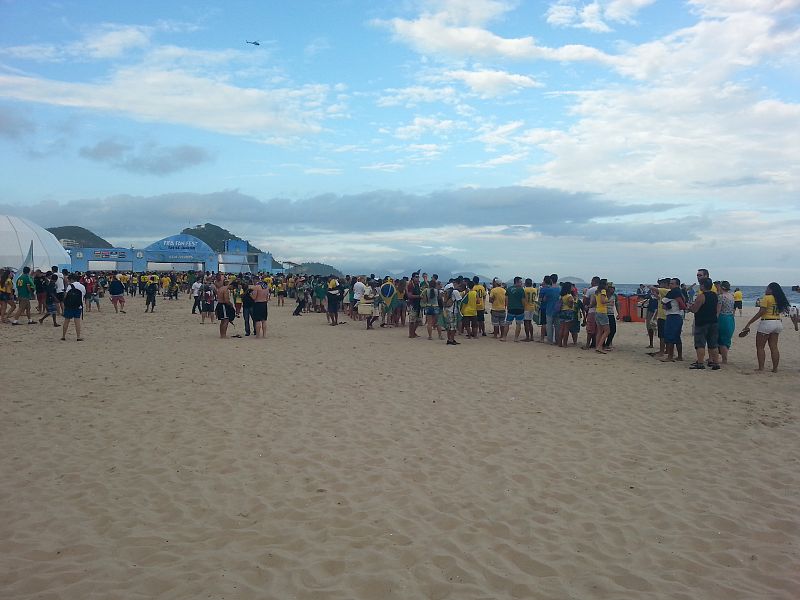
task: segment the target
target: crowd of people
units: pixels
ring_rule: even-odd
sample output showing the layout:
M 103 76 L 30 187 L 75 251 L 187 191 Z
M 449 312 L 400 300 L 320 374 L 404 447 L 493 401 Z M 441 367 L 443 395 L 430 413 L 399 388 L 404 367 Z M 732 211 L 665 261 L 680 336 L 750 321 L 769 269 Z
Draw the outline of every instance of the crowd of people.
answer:
M 409 277 L 272 275 L 198 272 L 146 273 L 74 273 L 54 267 L 46 272 L 25 267 L 15 278 L 9 270 L 0 272 L 0 320 L 18 326 L 23 315 L 29 324 L 52 319 L 53 327 L 61 327 L 64 341 L 72 322 L 79 342 L 84 314 L 101 308 L 101 299 L 108 295 L 115 313 L 125 314 L 126 298 L 144 297 L 144 312 L 155 312 L 157 298 L 173 301 L 184 293 L 192 298 L 192 314 L 199 314 L 201 324 L 218 322 L 220 338 L 228 337 L 229 324 L 242 317 L 245 337 L 266 338 L 269 302 L 274 298 L 277 306 L 284 306 L 288 297 L 296 304 L 292 314 L 325 313 L 328 326 L 341 325 L 340 315 L 365 324 L 365 328 L 403 328 L 411 339 L 420 337 L 419 328 L 453 346 L 487 336 L 502 342 L 541 342 L 564 347 L 573 346 L 603 354 L 613 351 L 617 322 L 620 318 L 619 299 L 613 282 L 596 276 L 584 290 L 552 273 L 538 283 L 518 276 L 510 282 L 481 282 L 479 277 L 456 277 L 443 282 L 436 274 L 414 272 Z M 652 286 L 640 285 L 637 294 L 650 344 L 650 355 L 664 362 L 683 362 L 683 327 L 687 313 L 693 313 L 692 333 L 695 355 L 688 368 L 718 370 L 727 363 L 735 332 L 735 312 L 742 314 L 742 292 L 725 281 L 713 281 L 707 269 L 697 269 L 697 281 L 688 286 L 677 278 L 661 278 Z M 770 350 L 773 372 L 779 365 L 778 337 L 783 328 L 781 315 L 789 315 L 797 331 L 798 313 L 789 314 L 790 306 L 783 289 L 775 282 L 768 284 L 756 314 L 739 333 L 740 338 L 749 334 L 751 325 L 757 322 L 756 349 L 759 372 L 765 370 L 766 348 Z M 582 329 L 586 332 L 583 344 L 578 340 Z

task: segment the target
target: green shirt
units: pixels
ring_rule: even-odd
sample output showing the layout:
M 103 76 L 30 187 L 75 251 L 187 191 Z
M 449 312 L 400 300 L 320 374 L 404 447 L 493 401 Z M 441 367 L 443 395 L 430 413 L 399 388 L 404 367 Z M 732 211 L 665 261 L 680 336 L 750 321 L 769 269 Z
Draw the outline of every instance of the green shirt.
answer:
M 507 308 L 510 310 L 523 310 L 524 304 L 525 290 L 521 287 L 511 286 L 507 291 Z
M 33 281 L 29 275 L 22 274 L 17 280 L 16 285 L 17 298 L 24 300 L 29 300 L 33 298 L 34 286 Z

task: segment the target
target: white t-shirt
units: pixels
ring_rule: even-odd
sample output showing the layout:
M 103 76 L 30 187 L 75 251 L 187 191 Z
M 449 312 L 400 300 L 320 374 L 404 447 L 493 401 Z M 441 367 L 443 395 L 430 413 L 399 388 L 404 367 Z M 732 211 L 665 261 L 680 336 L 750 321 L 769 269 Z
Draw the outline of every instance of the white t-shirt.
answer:
M 445 290 L 449 290 L 445 292 L 450 294 L 453 301 L 452 306 L 445 309 L 451 311 L 454 315 L 458 313 L 459 307 L 458 302 L 460 302 L 463 297 L 459 290 L 452 286 L 446 286 Z
M 56 273 L 58 278 L 56 282 L 56 293 L 61 293 L 65 291 L 65 288 L 64 277 L 62 273 Z
M 593 286 L 585 291 L 584 295 L 585 301 L 585 306 L 589 307 L 588 313 L 596 313 L 596 307 L 591 305 L 591 298 L 596 295 L 597 290 L 597 286 Z
M 200 295 L 200 291 L 202 287 L 202 285 L 199 281 L 195 281 L 192 285 L 191 289 L 193 297 L 197 297 Z
M 353 287 L 353 294 L 354 300 L 358 301 L 362 299 L 366 291 L 366 286 L 363 282 L 357 281 Z

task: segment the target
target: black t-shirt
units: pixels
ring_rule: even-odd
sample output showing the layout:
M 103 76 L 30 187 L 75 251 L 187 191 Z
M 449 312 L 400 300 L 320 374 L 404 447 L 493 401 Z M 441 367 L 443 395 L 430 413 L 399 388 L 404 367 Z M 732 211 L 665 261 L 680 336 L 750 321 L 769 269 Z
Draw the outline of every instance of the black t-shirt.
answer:
M 717 311 L 718 295 L 712 291 L 703 291 L 704 301 L 702 305 L 695 314 L 695 325 L 701 326 L 711 324 L 718 322 Z
M 37 295 L 45 292 L 46 284 L 44 278 L 39 276 L 40 277 L 34 277 L 34 281 L 35 291 Z

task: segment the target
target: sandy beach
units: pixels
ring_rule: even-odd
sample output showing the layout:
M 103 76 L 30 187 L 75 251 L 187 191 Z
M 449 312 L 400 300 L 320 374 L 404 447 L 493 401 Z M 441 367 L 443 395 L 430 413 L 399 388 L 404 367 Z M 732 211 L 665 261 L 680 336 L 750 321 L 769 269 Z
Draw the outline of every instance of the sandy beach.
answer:
M 800 597 L 800 427 L 799 416 L 800 336 L 784 318 L 781 372 L 755 375 L 754 336 L 734 340 L 730 365 L 720 371 L 690 371 L 687 364 L 662 364 L 647 355 L 644 324 L 619 323 L 615 352 L 607 355 L 534 343 L 499 343 L 487 337 L 452 347 L 424 338 L 409 341 L 402 330 L 365 331 L 363 322 L 327 327 L 323 315 L 290 316 L 293 305 L 270 307 L 268 339 L 218 340 L 216 326 L 200 324 L 185 297 L 174 303 L 160 300 L 155 314 L 143 314 L 143 299 L 132 300 L 127 315 L 116 315 L 105 298 L 102 313 L 87 315 L 84 342 L 59 342 L 59 331 L 49 325 L 0 328 L 3 353 L 0 452 L 0 597 L 7 599 L 259 599 L 516 598 L 543 599 L 794 599 Z M 692 356 L 688 322 L 683 331 L 687 358 Z

